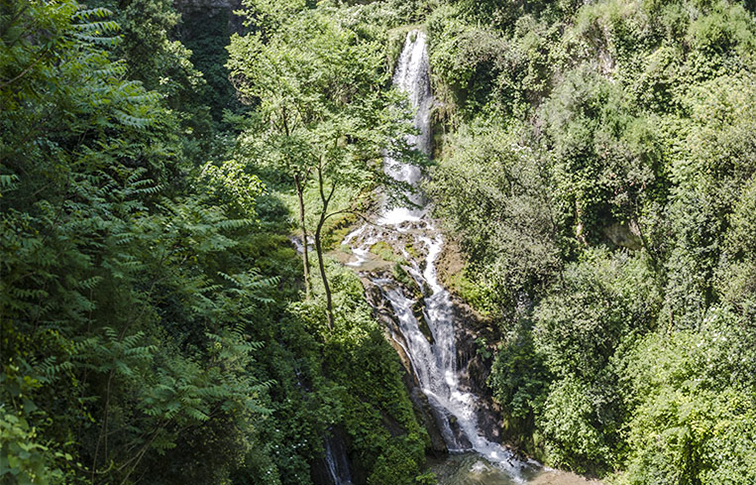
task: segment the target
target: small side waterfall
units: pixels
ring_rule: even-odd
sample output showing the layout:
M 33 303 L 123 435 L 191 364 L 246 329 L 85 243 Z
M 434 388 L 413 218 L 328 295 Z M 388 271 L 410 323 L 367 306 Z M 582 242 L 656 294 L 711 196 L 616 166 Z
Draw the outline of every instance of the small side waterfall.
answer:
M 509 450 L 486 439 L 478 424 L 476 397 L 461 389 L 456 354 L 454 311 L 450 294 L 438 281 L 436 262 L 443 249 L 444 240 L 432 221 L 429 208 L 423 206 L 421 197 L 414 194 L 406 196 L 422 208 L 401 207 L 385 208 L 375 224 L 366 224 L 349 234 L 342 243 L 350 247 L 354 258 L 346 264 L 364 270 L 371 246 L 380 241 L 388 243 L 403 255 L 408 264 L 405 268 L 423 292 L 423 318 L 431 334 L 430 340 L 421 329 L 421 324 L 413 312 L 417 300 L 406 294 L 404 288 L 392 279 L 363 272 L 380 290 L 383 297 L 393 310 L 402 335 L 397 339 L 410 360 L 412 368 L 423 393 L 427 396 L 447 447 L 453 453 L 475 451 L 502 468 L 516 481 L 521 481 L 521 471 L 528 463 L 517 460 Z M 426 154 L 430 154 L 431 146 L 430 113 L 433 103 L 430 82 L 430 72 L 425 33 L 418 31 L 408 33 L 393 79 L 394 85 L 407 93 L 416 112 L 414 123 L 419 133 L 408 140 Z M 386 156 L 384 163 L 385 172 L 394 179 L 416 185 L 421 178 L 421 170 L 417 167 Z
M 313 483 L 320 485 L 352 485 L 353 483 L 349 460 L 347 454 L 347 448 L 344 438 L 344 431 L 338 428 L 331 428 L 323 437 L 323 444 L 324 452 L 322 457 L 311 465 L 310 473 Z
M 325 454 L 324 459 L 330 480 L 332 485 L 352 485 L 352 480 L 349 468 L 349 464 L 347 459 L 346 452 L 340 442 L 331 437 L 326 437 L 324 444 L 325 450 Z

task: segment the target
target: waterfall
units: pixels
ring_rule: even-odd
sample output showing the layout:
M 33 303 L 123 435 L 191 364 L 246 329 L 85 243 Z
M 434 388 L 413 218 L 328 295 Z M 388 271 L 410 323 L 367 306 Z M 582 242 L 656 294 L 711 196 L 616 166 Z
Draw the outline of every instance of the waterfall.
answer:
M 521 481 L 521 468 L 527 464 L 516 459 L 510 451 L 498 444 L 487 440 L 479 428 L 475 395 L 461 390 L 457 366 L 454 313 L 450 294 L 438 280 L 436 262 L 443 249 L 444 240 L 431 219 L 429 207 L 422 205 L 422 198 L 414 194 L 406 194 L 408 198 L 421 207 L 385 207 L 375 224 L 366 224 L 347 235 L 343 243 L 351 248 L 353 259 L 346 264 L 364 270 L 370 247 L 378 241 L 385 241 L 402 253 L 408 264 L 408 272 L 423 291 L 424 309 L 423 317 L 431 333 L 430 339 L 422 332 L 420 323 L 413 312 L 416 301 L 393 279 L 363 272 L 381 291 L 384 300 L 390 304 L 401 332 L 400 344 L 409 358 L 414 373 L 423 392 L 427 397 L 449 452 L 475 451 L 501 467 L 516 481 Z M 418 31 L 408 33 L 393 79 L 394 85 L 407 94 L 416 113 L 414 120 L 418 133 L 407 140 L 428 156 L 431 150 L 430 112 L 433 104 L 430 82 L 430 72 L 425 33 Z M 384 168 L 387 174 L 397 180 L 415 185 L 421 180 L 421 170 L 417 167 L 386 156 L 384 160 Z M 411 255 L 406 244 L 407 240 L 412 246 Z
M 328 474 L 329 481 L 329 485 L 351 485 L 352 481 L 349 468 L 349 465 L 345 450 L 341 442 L 337 441 L 334 437 L 326 436 L 324 443 L 324 457 L 325 467 Z

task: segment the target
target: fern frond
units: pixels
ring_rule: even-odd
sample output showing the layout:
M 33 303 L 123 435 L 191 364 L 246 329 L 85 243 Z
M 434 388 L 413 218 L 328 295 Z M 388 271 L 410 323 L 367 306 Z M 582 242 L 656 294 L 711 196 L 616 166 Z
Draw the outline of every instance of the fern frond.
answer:
M 120 31 L 120 26 L 114 21 L 99 21 L 95 22 L 91 22 L 73 25 L 74 29 L 82 33 L 98 35 L 101 33 L 111 32 L 116 32 Z
M 133 116 L 121 110 L 114 110 L 116 119 L 121 123 L 127 126 L 138 128 L 144 128 L 149 126 L 152 124 L 153 120 L 149 118 L 144 118 Z
M 105 18 L 109 17 L 113 15 L 112 11 L 106 8 L 102 7 L 95 7 L 97 8 L 83 9 L 76 12 L 73 16 L 74 20 L 75 19 L 87 20 L 93 17 L 100 18 Z
M 11 189 L 15 188 L 19 179 L 15 174 L 0 174 L 0 189 Z

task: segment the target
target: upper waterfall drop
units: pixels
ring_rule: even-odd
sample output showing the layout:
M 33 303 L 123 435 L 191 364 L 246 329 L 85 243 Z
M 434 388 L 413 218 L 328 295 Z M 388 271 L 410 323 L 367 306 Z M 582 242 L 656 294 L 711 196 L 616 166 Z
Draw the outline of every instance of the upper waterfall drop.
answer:
M 431 90 L 430 69 L 426 36 L 421 30 L 408 33 L 393 78 L 393 84 L 401 91 L 407 94 L 412 108 L 415 112 L 413 123 L 418 133 L 406 136 L 408 143 L 427 156 L 431 155 L 431 133 L 430 116 L 434 101 Z M 398 181 L 405 182 L 415 186 L 421 179 L 422 173 L 419 167 L 385 156 L 384 161 L 384 169 L 387 175 Z M 384 211 L 378 223 L 386 225 L 396 225 L 404 222 L 421 220 L 425 212 L 416 208 L 395 207 Z M 422 205 L 421 197 L 416 194 L 405 194 L 408 199 L 418 206 Z
M 430 155 L 431 145 L 430 112 L 434 101 L 431 90 L 430 73 L 430 64 L 428 55 L 426 35 L 421 31 L 415 31 L 408 34 L 393 77 L 393 84 L 401 91 L 407 93 L 411 104 L 416 110 L 414 124 L 420 133 L 410 140 L 413 145 L 426 155 Z

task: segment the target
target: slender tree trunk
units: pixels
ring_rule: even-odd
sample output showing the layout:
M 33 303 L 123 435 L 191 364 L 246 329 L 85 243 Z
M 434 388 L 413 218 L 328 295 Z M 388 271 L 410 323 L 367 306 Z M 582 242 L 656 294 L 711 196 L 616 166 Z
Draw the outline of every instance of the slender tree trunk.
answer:
M 319 268 L 324 287 L 326 298 L 327 320 L 329 330 L 332 330 L 334 321 L 333 315 L 332 296 L 330 286 L 326 274 L 321 239 L 322 229 L 327 218 L 327 212 L 330 201 L 335 189 L 335 184 L 333 184 L 327 197 L 325 194 L 323 184 L 323 177 L 322 168 L 319 164 L 318 169 L 318 179 L 319 189 L 322 205 L 320 216 L 316 229 L 315 236 L 315 244 L 318 260 Z
M 325 218 L 325 212 L 323 212 L 316 229 L 315 238 L 315 243 L 318 260 L 319 268 L 324 287 L 326 298 L 327 319 L 329 331 L 333 329 L 333 319 L 332 296 L 330 286 L 327 277 L 325 269 L 321 240 L 321 232 Z
M 302 234 L 302 239 L 303 249 L 302 253 L 303 261 L 303 272 L 306 294 L 306 299 L 309 300 L 311 293 L 311 284 L 309 270 L 309 260 L 307 234 L 305 219 L 305 206 L 303 198 L 303 192 L 305 188 L 306 182 L 310 172 L 309 168 L 300 179 L 301 174 L 295 172 L 294 179 L 299 205 L 299 212 L 300 226 Z M 285 106 L 282 106 L 282 118 L 284 130 L 287 137 L 290 137 L 290 131 L 288 123 L 287 111 Z
M 297 174 L 294 178 L 299 205 L 299 218 L 302 235 L 303 253 L 302 251 L 304 280 L 306 293 L 306 299 L 310 299 L 311 291 L 311 284 L 309 270 L 309 263 L 308 244 L 307 240 L 308 238 L 305 221 L 305 206 L 303 196 L 304 187 Z

